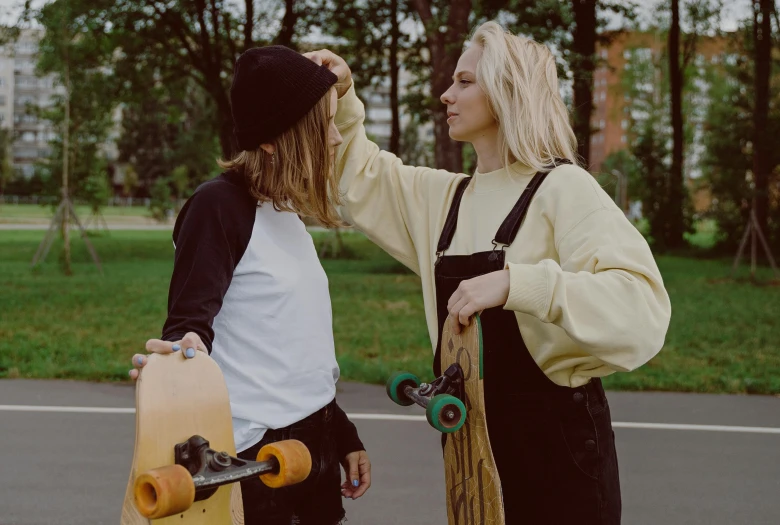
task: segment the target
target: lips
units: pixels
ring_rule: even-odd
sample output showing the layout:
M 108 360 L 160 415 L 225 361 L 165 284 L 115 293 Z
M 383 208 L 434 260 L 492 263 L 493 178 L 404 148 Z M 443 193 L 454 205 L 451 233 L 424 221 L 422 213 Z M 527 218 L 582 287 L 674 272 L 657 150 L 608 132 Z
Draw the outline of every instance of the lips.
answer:
M 459 114 L 452 112 L 447 112 L 448 119 L 452 117 L 456 116 Z

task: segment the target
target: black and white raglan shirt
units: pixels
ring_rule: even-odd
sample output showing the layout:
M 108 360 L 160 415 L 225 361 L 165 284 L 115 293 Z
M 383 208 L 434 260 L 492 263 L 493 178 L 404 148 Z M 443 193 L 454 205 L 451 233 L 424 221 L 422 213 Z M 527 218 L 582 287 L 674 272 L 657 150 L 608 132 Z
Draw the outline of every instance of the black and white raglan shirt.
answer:
M 229 392 L 237 452 L 244 451 L 261 440 L 266 430 L 285 427 L 308 416 L 330 403 L 335 397 L 339 368 L 336 360 L 332 328 L 332 316 L 327 277 L 318 259 L 312 238 L 296 213 L 276 211 L 272 203 L 259 204 L 250 195 L 244 177 L 235 171 L 228 171 L 198 187 L 179 214 L 174 229 L 175 262 L 169 290 L 168 313 L 162 336 L 164 340 L 179 341 L 188 331 L 197 333 L 222 371 Z M 341 409 L 337 409 L 334 418 L 339 451 L 342 457 L 351 451 L 364 450 L 355 428 Z

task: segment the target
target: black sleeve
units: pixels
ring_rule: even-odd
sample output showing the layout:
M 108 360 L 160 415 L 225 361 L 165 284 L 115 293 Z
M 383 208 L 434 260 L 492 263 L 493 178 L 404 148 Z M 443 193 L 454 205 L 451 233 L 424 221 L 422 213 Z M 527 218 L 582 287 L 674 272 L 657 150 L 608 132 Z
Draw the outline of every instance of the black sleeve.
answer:
M 346 414 L 337 403 L 334 403 L 333 427 L 335 433 L 337 450 L 340 461 L 349 453 L 357 451 L 365 451 L 365 447 L 359 437 L 355 426 L 348 418 Z
M 175 252 L 174 266 L 169 289 L 168 304 L 168 315 L 162 331 L 162 340 L 178 341 L 188 332 L 194 332 L 199 335 L 210 353 L 214 336 L 212 321 L 221 308 L 223 299 L 231 282 L 234 270 L 244 253 L 249 242 L 254 222 L 255 207 L 236 187 L 226 182 L 215 180 L 202 185 L 187 202 L 178 216 L 173 233 Z

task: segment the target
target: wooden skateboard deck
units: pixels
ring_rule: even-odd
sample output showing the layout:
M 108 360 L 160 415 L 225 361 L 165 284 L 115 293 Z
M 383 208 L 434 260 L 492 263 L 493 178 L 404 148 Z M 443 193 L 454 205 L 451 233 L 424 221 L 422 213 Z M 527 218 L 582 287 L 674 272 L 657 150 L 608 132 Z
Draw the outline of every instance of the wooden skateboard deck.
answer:
M 448 317 L 443 328 L 440 349 L 440 363 L 442 372 L 457 362 L 463 370 L 465 395 L 463 401 L 467 411 L 465 423 L 458 431 L 447 435 L 444 451 L 447 514 L 449 525 L 505 525 L 504 508 L 501 485 L 489 441 L 485 413 L 481 324 L 479 316 L 475 315 L 472 323 L 456 335 L 452 329 L 452 319 Z
M 181 351 L 168 354 L 150 354 L 146 365 L 142 368 L 136 386 L 136 430 L 134 454 L 125 498 L 122 509 L 121 525 L 176 524 L 187 525 L 243 525 L 243 510 L 239 482 L 219 487 L 214 495 L 202 501 L 195 501 L 187 511 L 161 519 L 151 520 L 142 516 L 134 502 L 133 486 L 137 476 L 152 469 L 174 464 L 174 446 L 187 440 L 194 435 L 203 436 L 213 449 L 226 452 L 232 456 L 236 454 L 228 392 L 218 365 L 205 353 L 198 351 L 193 359 L 186 359 Z

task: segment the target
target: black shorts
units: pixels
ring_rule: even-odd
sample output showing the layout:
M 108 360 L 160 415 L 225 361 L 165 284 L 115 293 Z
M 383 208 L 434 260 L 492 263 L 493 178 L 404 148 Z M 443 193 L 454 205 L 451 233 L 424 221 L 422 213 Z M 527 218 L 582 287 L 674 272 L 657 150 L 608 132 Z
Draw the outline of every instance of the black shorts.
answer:
M 335 401 L 314 414 L 285 428 L 268 430 L 261 441 L 238 455 L 241 459 L 254 460 L 260 448 L 266 444 L 287 439 L 296 439 L 304 443 L 309 449 L 312 459 L 311 473 L 305 481 L 296 485 L 275 489 L 269 488 L 257 478 L 241 482 L 241 486 L 244 509 L 245 525 L 337 525 L 343 520 L 345 513 L 342 503 L 341 486 L 341 470 L 334 437 L 333 418 Z

